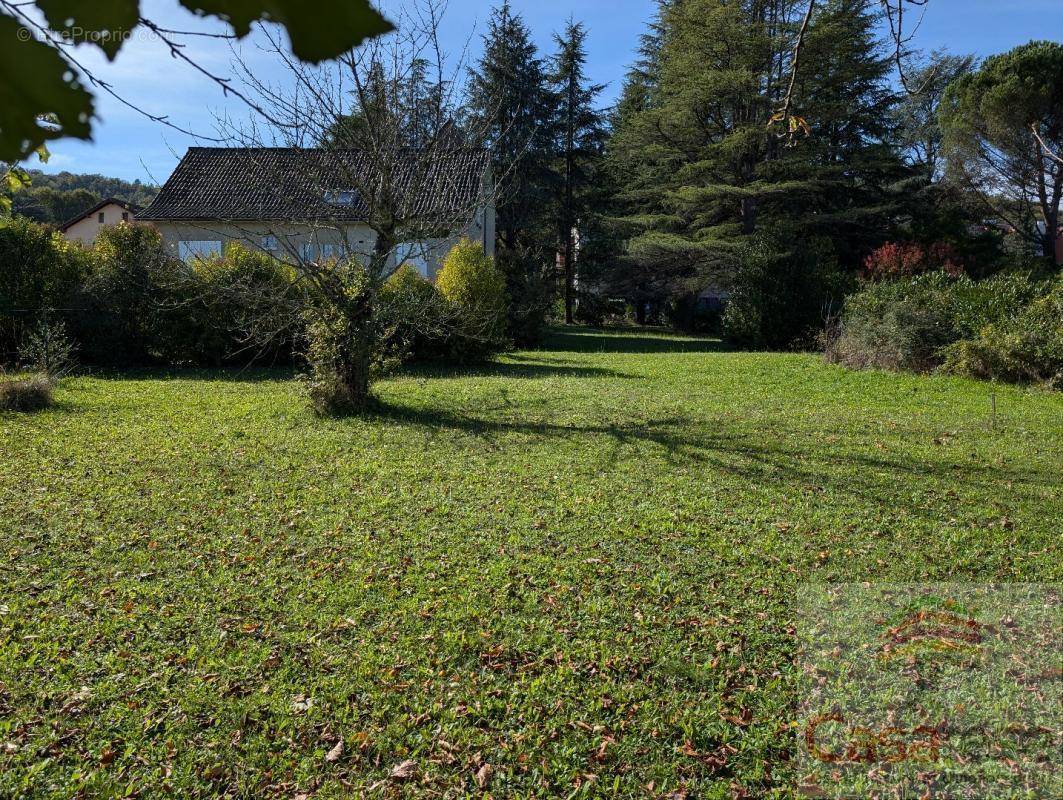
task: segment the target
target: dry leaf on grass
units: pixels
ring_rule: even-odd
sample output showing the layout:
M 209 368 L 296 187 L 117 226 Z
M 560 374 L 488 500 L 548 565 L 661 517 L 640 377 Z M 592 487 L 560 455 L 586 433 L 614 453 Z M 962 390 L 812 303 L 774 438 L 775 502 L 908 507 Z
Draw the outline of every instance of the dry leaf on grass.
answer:
M 489 763 L 484 763 L 475 774 L 475 779 L 478 787 L 482 789 L 488 784 L 494 772 L 494 768 Z
M 333 762 L 337 761 L 342 757 L 344 750 L 344 742 L 342 737 L 331 750 L 326 754 L 325 759 L 328 762 Z
M 393 767 L 389 775 L 392 780 L 399 781 L 411 780 L 416 774 L 417 766 L 415 760 L 408 759 Z

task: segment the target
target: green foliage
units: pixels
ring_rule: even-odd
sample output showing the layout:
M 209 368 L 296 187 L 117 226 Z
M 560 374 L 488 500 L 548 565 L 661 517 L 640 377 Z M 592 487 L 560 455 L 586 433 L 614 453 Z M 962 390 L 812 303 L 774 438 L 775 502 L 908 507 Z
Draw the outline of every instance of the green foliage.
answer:
M 138 178 L 132 182 L 98 174 L 86 174 L 63 171 L 55 173 L 47 173 L 34 169 L 27 170 L 30 186 L 37 188 L 48 188 L 60 193 L 84 190 L 100 198 L 116 198 L 132 204 L 144 206 L 150 203 L 160 190 L 158 186 L 142 183 Z
M 31 186 L 14 194 L 12 201 L 12 212 L 41 223 L 57 226 L 83 213 L 99 203 L 101 198 L 87 190 L 81 189 L 60 192 L 47 187 Z
M 603 188 L 598 180 L 606 137 L 604 115 L 597 107 L 597 99 L 605 86 L 590 84 L 586 76 L 586 46 L 587 32 L 584 26 L 569 19 L 563 35 L 554 36 L 557 49 L 549 79 L 556 95 L 555 142 L 556 163 L 554 169 L 559 178 L 555 203 L 558 250 L 562 258 L 566 322 L 573 322 L 576 296 L 577 227 L 589 228 L 593 209 L 601 203 Z
M 505 301 L 505 279 L 490 257 L 486 255 L 481 245 L 463 237 L 449 252 L 436 278 L 436 288 L 444 298 L 474 313 L 483 314 L 489 317 L 496 317 L 503 312 Z
M 302 61 L 316 63 L 337 57 L 362 43 L 365 39 L 386 34 L 395 27 L 370 5 L 369 0 L 327 0 L 315 3 L 312 15 L 302 0 L 180 0 L 181 4 L 195 13 L 218 16 L 230 24 L 239 38 L 250 33 L 252 23 L 262 21 L 277 22 L 286 28 L 294 55 Z
M 303 305 L 309 292 L 293 268 L 261 250 L 250 248 L 238 242 L 228 242 L 222 255 L 194 261 L 189 272 L 184 272 L 175 264 L 169 282 L 171 292 L 183 301 L 183 307 L 191 318 L 185 323 L 194 334 L 187 357 L 191 363 L 214 365 L 237 362 L 290 361 L 300 330 L 299 308 Z
M 1053 258 L 1063 182 L 1063 115 L 1063 42 L 1032 42 L 986 60 L 978 71 L 962 76 L 948 87 L 939 112 L 951 177 L 978 192 L 1000 217 L 1006 220 L 1029 239 L 1038 243 L 1044 256 Z M 1045 232 L 1038 233 L 1032 221 L 1040 220 Z
M 792 238 L 781 233 L 757 235 L 741 248 L 736 271 L 728 285 L 732 287 L 722 318 L 723 334 L 732 344 L 749 349 L 771 349 L 808 348 L 816 346 L 827 319 L 840 308 L 842 300 L 853 284 L 853 278 L 839 267 L 829 240 L 818 240 L 796 247 L 788 241 Z
M 0 163 L 23 160 L 47 141 L 66 136 L 87 139 L 91 133 L 90 120 L 94 112 L 93 96 L 81 85 L 72 68 L 55 48 L 36 39 L 31 32 L 5 13 L 0 13 L 0 39 L 4 44 L 0 49 Z
M 51 314 L 45 313 L 37 327 L 31 330 L 21 343 L 19 355 L 23 365 L 44 375 L 54 383 L 74 370 L 76 347 L 68 336 L 66 326 L 62 321 L 53 320 Z
M 305 313 L 304 344 L 302 352 L 308 368 L 302 379 L 312 408 L 320 416 L 341 416 L 363 412 L 373 404 L 369 392 L 371 371 L 380 365 L 374 363 L 374 346 L 380 341 L 375 335 L 372 308 L 368 302 L 372 282 L 364 269 L 350 274 L 347 285 L 349 304 L 347 308 L 339 308 L 333 303 L 324 303 L 308 308 Z
M 125 364 L 179 359 L 180 346 L 174 347 L 175 340 L 184 341 L 186 316 L 168 291 L 168 281 L 180 266 L 165 249 L 160 235 L 154 228 L 125 223 L 101 229 L 92 252 L 92 272 L 82 287 L 78 301 L 79 311 L 73 316 L 73 332 L 82 345 L 85 357 L 96 363 Z
M 557 204 L 560 181 L 556 171 L 558 99 L 551 87 L 548 66 L 540 55 L 525 21 L 505 3 L 493 9 L 483 41 L 485 51 L 470 74 L 469 111 L 475 125 L 484 130 L 492 155 L 492 172 L 499 189 L 496 201 L 497 262 L 506 279 L 506 290 L 512 305 L 508 333 L 517 340 L 539 335 L 542 326 L 535 324 L 544 303 L 540 292 L 553 291 L 552 274 L 549 279 L 543 272 L 552 268 L 559 238 Z M 550 307 L 553 297 L 546 299 L 545 306 Z
M 1051 381 L 1059 370 L 1059 347 L 1063 334 L 1063 318 L 1056 314 L 1060 301 L 1059 281 L 1036 281 L 1023 274 L 1004 274 L 976 282 L 965 276 L 953 279 L 941 273 L 929 273 L 909 279 L 870 284 L 847 299 L 839 329 L 828 344 L 827 359 L 855 368 L 869 368 L 926 372 L 940 368 L 959 374 L 1016 381 Z
M 1063 280 L 1057 278 L 1050 292 L 1035 299 L 1018 313 L 1009 317 L 1005 316 L 981 328 L 974 337 L 957 342 L 946 349 L 943 368 L 947 372 L 979 378 L 1021 383 L 1042 382 L 1063 391 Z
M 452 356 L 460 360 L 477 360 L 498 351 L 504 345 L 507 309 L 506 278 L 480 245 L 467 239 L 462 239 L 449 252 L 436 278 L 436 289 L 444 300 L 454 306 L 460 320 L 451 349 Z
M 881 242 L 905 209 L 911 190 L 898 182 L 915 177 L 892 144 L 889 110 L 895 101 L 886 77 L 891 67 L 872 10 L 862 0 L 832 0 L 816 6 L 802 53 L 794 97 L 797 112 L 808 119 L 809 136 L 781 139 L 764 125 L 787 92 L 786 70 L 779 68 L 792 57 L 794 28 L 767 20 L 785 17 L 792 6 L 784 2 L 741 3 L 718 0 L 689 0 L 663 4 L 659 21 L 645 44 L 643 63 L 632 74 L 609 148 L 608 171 L 617 191 L 613 220 L 626 240 L 625 253 L 607 279 L 605 290 L 640 304 L 682 304 L 708 287 L 727 288 L 752 236 L 784 229 L 790 238 L 786 249 L 815 250 L 819 239 L 831 238 L 834 259 L 845 269 L 853 270 L 867 249 Z M 732 312 L 732 329 L 746 342 L 764 341 L 760 310 L 748 305 Z M 790 268 L 811 267 L 807 281 L 817 285 L 815 258 L 790 260 Z M 759 307 L 761 291 L 741 284 L 734 293 Z M 816 304 L 801 311 L 808 317 L 822 313 L 815 290 L 807 298 Z M 781 325 L 799 336 L 807 325 Z
M 85 251 L 67 241 L 55 231 L 22 218 L 0 220 L 0 362 L 7 361 L 14 355 L 27 331 L 35 327 L 47 309 L 66 309 L 74 302 L 74 296 L 92 268 L 91 259 Z
M 949 84 L 972 71 L 975 65 L 975 57 L 970 55 L 962 56 L 949 54 L 946 50 L 935 50 L 922 64 L 906 70 L 907 85 L 920 89 L 915 92 L 904 92 L 892 112 L 893 120 L 897 127 L 898 137 L 910 160 L 921 167 L 930 176 L 936 176 L 944 168 L 941 157 L 942 135 L 938 114 L 941 101 Z
M 381 353 L 378 360 L 385 370 L 405 363 L 444 359 L 448 354 L 448 342 L 455 325 L 457 313 L 443 298 L 432 283 L 424 278 L 412 265 L 404 264 L 384 282 L 378 297 L 377 318 L 380 329 Z
M 544 349 L 518 352 L 477 368 L 424 367 L 378 383 L 379 412 L 346 419 L 313 419 L 288 370 L 179 370 L 73 378 L 56 390 L 57 409 L 32 416 L 0 415 L 3 739 L 0 748 L 0 797 L 51 800 L 170 794 L 173 798 L 347 796 L 565 798 L 583 777 L 577 799 L 792 797 L 803 775 L 794 755 L 794 710 L 807 699 L 793 627 L 803 625 L 796 599 L 808 584 L 1059 583 L 1059 477 L 1063 469 L 1063 394 L 996 386 L 997 426 L 990 426 L 989 386 L 966 379 L 843 371 L 806 354 L 718 353 L 714 340 L 624 331 L 554 331 Z M 1053 796 L 1056 775 L 1040 761 L 1017 793 Z M 388 774 L 407 759 L 416 762 L 418 778 L 400 783 Z
M 136 205 L 147 205 L 157 193 L 158 187 L 92 174 L 83 175 L 66 172 L 49 174 L 34 170 L 25 170 L 25 183 L 12 188 L 8 197 L 12 203 L 13 213 L 28 217 L 38 222 L 59 225 L 84 212 L 105 198 L 115 198 Z
M 0 13 L 0 40 L 6 43 L 0 50 L 0 162 L 22 160 L 47 140 L 67 136 L 88 139 L 91 134 L 93 96 L 78 82 L 74 68 L 56 47 L 37 40 L 36 35 L 6 13 Z M 339 56 L 369 38 L 394 29 L 366 0 L 320 0 L 309 15 L 302 0 L 179 0 L 184 7 L 197 14 L 215 16 L 226 21 L 240 38 L 249 34 L 252 22 L 271 21 L 285 26 L 295 57 L 313 64 Z M 75 40 L 95 44 L 112 61 L 140 20 L 140 0 L 95 0 L 91 4 L 74 0 L 35 0 L 49 28 L 59 36 L 76 33 Z M 55 124 L 40 124 L 43 117 Z

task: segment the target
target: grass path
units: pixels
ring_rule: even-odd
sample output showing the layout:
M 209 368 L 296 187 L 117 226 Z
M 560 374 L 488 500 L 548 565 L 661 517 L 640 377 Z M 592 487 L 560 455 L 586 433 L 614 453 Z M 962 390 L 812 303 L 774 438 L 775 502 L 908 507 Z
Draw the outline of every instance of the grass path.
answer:
M 0 797 L 142 796 L 217 797 L 475 796 L 486 790 L 496 797 L 789 795 L 795 595 L 803 583 L 961 580 L 1060 581 L 1063 506 L 1063 395 L 952 379 L 846 372 L 809 355 L 723 353 L 709 340 L 586 331 L 557 334 L 546 350 L 511 354 L 496 364 L 463 371 L 426 370 L 381 383 L 382 411 L 373 418 L 320 421 L 308 415 L 295 382 L 278 373 L 182 373 L 72 379 L 58 392 L 59 407 L 33 416 L 0 414 Z

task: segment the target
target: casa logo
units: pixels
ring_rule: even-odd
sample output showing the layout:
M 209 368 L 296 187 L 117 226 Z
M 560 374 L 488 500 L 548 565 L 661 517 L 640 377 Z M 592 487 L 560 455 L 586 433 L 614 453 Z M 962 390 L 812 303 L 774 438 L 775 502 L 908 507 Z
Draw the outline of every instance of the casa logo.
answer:
M 805 728 L 805 744 L 810 754 L 821 762 L 835 764 L 918 762 L 933 762 L 939 759 L 943 736 L 943 727 L 920 725 L 910 729 L 895 726 L 869 727 L 849 724 L 841 713 L 814 716 Z
M 889 628 L 884 635 L 879 657 L 887 661 L 899 658 L 908 658 L 940 654 L 975 655 L 979 652 L 987 632 L 986 626 L 971 618 L 962 616 L 946 610 L 925 609 L 910 614 L 897 626 Z

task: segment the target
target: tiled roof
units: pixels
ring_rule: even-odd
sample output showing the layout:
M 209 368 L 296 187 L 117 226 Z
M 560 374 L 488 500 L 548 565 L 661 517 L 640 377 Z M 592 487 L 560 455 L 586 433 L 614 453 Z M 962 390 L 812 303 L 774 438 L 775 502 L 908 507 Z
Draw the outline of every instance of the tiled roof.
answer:
M 368 208 L 356 190 L 365 172 L 366 159 L 362 151 L 285 148 L 217 148 L 191 147 L 151 204 L 136 216 L 138 220 L 266 220 L 276 221 L 365 220 Z M 407 170 L 401 170 L 394 181 L 397 192 L 416 191 L 417 195 L 409 199 L 414 215 L 426 215 L 441 209 L 461 210 L 473 204 L 479 195 L 490 158 L 486 150 L 452 149 L 439 154 L 426 177 L 415 177 L 416 160 L 412 151 Z
M 116 205 L 135 215 L 141 210 L 140 206 L 115 198 L 106 198 L 95 205 L 74 217 L 69 219 L 59 226 L 59 231 L 65 231 L 76 223 L 94 214 L 109 205 Z

